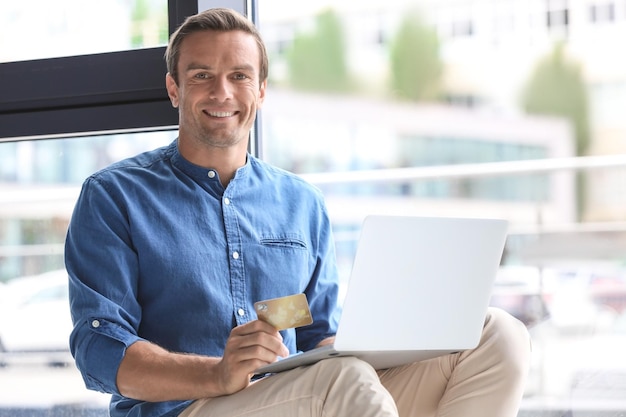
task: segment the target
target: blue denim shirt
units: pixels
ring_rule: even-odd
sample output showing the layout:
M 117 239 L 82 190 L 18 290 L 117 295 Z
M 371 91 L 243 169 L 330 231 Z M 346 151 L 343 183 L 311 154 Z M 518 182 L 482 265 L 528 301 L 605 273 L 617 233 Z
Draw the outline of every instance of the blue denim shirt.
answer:
M 117 370 L 128 346 L 139 340 L 148 340 L 172 351 L 221 356 L 231 329 L 256 318 L 252 304 L 260 300 L 304 292 L 309 300 L 314 324 L 281 332 L 291 353 L 309 350 L 323 339 L 335 333 L 339 313 L 337 309 L 338 278 L 330 224 L 321 192 L 295 175 L 271 166 L 249 155 L 245 166 L 241 167 L 224 190 L 216 171 L 191 164 L 181 156 L 175 140 L 171 145 L 119 162 L 92 175 L 85 181 L 74 211 L 66 239 L 65 257 L 70 283 L 70 302 L 74 326 L 69 345 L 88 388 L 112 394 L 111 416 L 176 416 L 190 402 L 145 403 L 120 396 L 116 383 Z

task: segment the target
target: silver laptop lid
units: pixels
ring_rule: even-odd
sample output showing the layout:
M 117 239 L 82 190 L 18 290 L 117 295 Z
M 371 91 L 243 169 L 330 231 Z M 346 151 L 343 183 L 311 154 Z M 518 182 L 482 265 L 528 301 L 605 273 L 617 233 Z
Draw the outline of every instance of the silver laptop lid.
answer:
M 478 344 L 493 285 L 506 239 L 507 221 L 500 219 L 392 216 L 373 215 L 366 218 L 363 224 L 335 343 L 336 350 L 359 351 L 465 349 L 473 348 Z

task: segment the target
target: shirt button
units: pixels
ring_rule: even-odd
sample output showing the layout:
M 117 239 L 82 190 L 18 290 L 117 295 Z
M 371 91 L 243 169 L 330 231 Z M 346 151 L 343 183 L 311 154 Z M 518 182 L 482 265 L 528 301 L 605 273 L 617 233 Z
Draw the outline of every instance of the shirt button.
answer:
M 237 310 L 239 311 L 237 312 L 239 316 L 244 316 L 245 314 L 245 313 L 244 309 L 241 308 Z
M 235 251 L 232 255 L 234 259 L 238 259 L 239 257 L 239 253 Z
M 91 322 L 91 326 L 94 328 L 98 328 L 100 325 L 100 324 L 99 320 L 94 320 Z
M 209 171 L 208 172 L 208 177 L 212 179 L 212 177 L 213 179 L 216 175 L 215 171 L 211 170 Z
M 224 198 L 224 204 L 229 205 L 230 203 L 230 202 L 229 198 L 225 197 L 227 198 Z

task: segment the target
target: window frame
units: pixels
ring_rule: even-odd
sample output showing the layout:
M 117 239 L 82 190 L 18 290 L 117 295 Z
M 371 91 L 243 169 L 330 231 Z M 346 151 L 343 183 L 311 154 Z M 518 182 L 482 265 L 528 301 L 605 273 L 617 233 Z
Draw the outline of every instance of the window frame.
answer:
M 157 47 L 106 53 L 0 63 L 0 142 L 8 141 L 80 136 L 95 134 L 160 130 L 175 130 L 178 126 L 178 111 L 172 107 L 166 90 L 164 78 L 167 72 L 164 56 L 166 47 Z M 198 12 L 200 6 L 204 9 L 215 6 L 234 7 L 235 0 L 168 0 L 168 34 L 173 33 L 186 17 Z M 256 0 L 237 0 L 242 10 L 254 23 L 258 23 Z M 260 148 L 260 114 L 251 132 L 249 151 L 258 155 Z

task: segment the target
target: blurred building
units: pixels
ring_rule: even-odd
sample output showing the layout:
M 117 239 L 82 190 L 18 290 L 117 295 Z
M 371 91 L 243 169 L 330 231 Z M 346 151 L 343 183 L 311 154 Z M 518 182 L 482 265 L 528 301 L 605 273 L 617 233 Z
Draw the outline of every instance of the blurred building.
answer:
M 297 173 L 320 186 L 325 193 L 333 220 L 339 223 L 359 224 L 365 215 L 380 212 L 406 214 L 501 216 L 518 224 L 535 225 L 539 222 L 554 223 L 576 221 L 574 176 L 571 172 L 499 174 L 472 176 L 467 172 L 465 178 L 451 176 L 446 170 L 458 165 L 568 157 L 573 156 L 572 133 L 569 123 L 559 118 L 478 112 L 473 110 L 442 105 L 405 103 L 339 95 L 310 94 L 269 88 L 263 108 L 263 157 L 270 162 Z M 397 174 L 403 175 L 403 169 L 413 167 L 441 169 L 428 176 L 413 176 L 407 169 L 405 179 L 398 179 Z M 368 174 L 371 179 L 363 181 L 342 181 L 342 174 L 349 173 L 358 178 L 359 172 Z M 390 170 L 396 170 L 392 176 L 387 176 Z M 319 173 L 326 179 L 321 184 Z
M 348 58 L 351 72 L 368 90 L 382 92 L 389 88 L 388 41 L 392 39 L 402 17 L 412 10 L 418 10 L 437 32 L 441 43 L 441 55 L 444 65 L 444 79 L 447 101 L 453 105 L 508 114 L 519 114 L 521 90 L 538 61 L 550 53 L 557 42 L 564 42 L 568 58 L 580 64 L 587 84 L 590 105 L 591 143 L 588 153 L 594 155 L 626 153 L 626 119 L 622 114 L 626 104 L 626 55 L 620 53 L 622 39 L 626 39 L 626 2 L 607 0 L 432 0 L 409 1 L 395 0 L 384 2 L 345 2 L 329 5 L 339 13 L 346 35 Z M 626 220 L 626 169 L 589 172 L 584 221 Z M 285 73 L 283 53 L 296 33 L 311 30 L 311 17 L 304 18 L 296 14 L 280 13 L 272 14 L 271 6 L 261 10 L 262 29 L 275 65 L 271 71 L 280 82 Z

